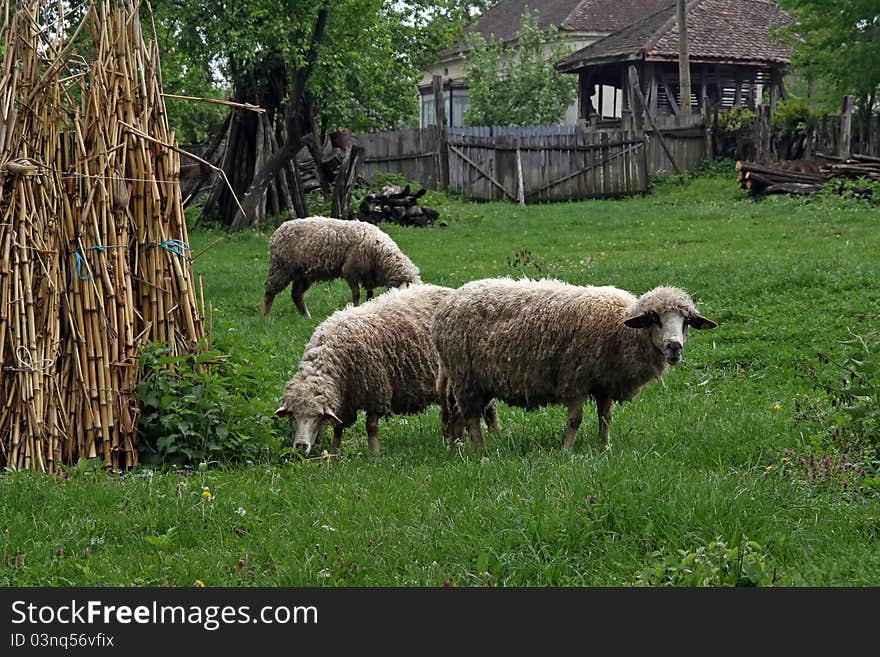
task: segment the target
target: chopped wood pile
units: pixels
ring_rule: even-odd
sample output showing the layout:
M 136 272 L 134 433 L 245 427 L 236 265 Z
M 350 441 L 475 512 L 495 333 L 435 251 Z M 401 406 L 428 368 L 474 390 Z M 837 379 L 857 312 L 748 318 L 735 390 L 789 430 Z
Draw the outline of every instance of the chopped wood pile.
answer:
M 737 180 L 741 188 L 748 190 L 750 196 L 757 197 L 773 194 L 789 194 L 808 195 L 818 192 L 830 181 L 862 178 L 880 181 L 880 158 L 864 155 L 852 154 L 849 159 L 816 153 L 825 162 L 799 160 L 783 161 L 766 165 L 743 161 L 736 162 Z
M 0 466 L 53 472 L 82 458 L 99 459 L 108 469 L 121 470 L 138 464 L 137 436 L 139 356 L 141 346 L 148 341 L 167 342 L 173 354 L 197 353 L 204 336 L 204 301 L 194 282 L 179 182 L 180 160 L 167 120 L 160 81 L 157 43 L 144 39 L 138 12 L 141 5 L 103 1 L 70 7 L 42 0 L 2 0 L 2 72 L 0 76 Z
M 409 185 L 403 188 L 393 185 L 384 186 L 378 193 L 368 194 L 359 205 L 359 211 L 352 217 L 375 224 L 385 220 L 408 226 L 427 226 L 438 219 L 439 213 L 435 208 L 418 205 L 418 201 L 427 191 L 423 188 L 416 192 L 412 192 Z
M 880 157 L 855 154 L 851 155 L 849 159 L 817 153 L 817 156 L 825 160 L 826 164 L 820 169 L 831 177 L 854 179 L 862 177 L 874 180 L 880 180 Z

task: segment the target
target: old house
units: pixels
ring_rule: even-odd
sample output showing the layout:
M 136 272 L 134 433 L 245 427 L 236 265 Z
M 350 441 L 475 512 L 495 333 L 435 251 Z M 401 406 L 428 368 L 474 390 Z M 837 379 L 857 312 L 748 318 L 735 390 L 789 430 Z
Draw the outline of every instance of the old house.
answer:
M 646 110 L 653 117 L 673 117 L 680 114 L 682 102 L 690 103 L 693 112 L 697 114 L 706 106 L 724 108 L 740 105 L 752 108 L 762 102 L 774 104 L 787 96 L 782 77 L 790 61 L 791 49 L 781 41 L 777 32 L 791 24 L 791 17 L 773 3 L 766 0 L 691 0 L 687 6 L 687 20 L 691 89 L 683 97 L 678 83 L 678 29 L 676 4 L 672 3 L 624 28 L 573 53 L 557 63 L 557 70 L 579 75 L 579 118 L 590 123 L 607 115 L 602 109 L 609 87 L 623 98 L 623 114 L 629 113 L 628 68 L 635 67 L 646 102 Z
M 670 4 L 671 0 L 503 0 L 485 12 L 468 28 L 468 32 L 478 32 L 488 40 L 493 36 L 510 46 L 515 45 L 521 17 L 525 9 L 538 13 L 538 25 L 546 31 L 551 24 L 557 27 L 572 52 L 626 27 Z M 461 126 L 463 113 L 468 101 L 468 91 L 465 79 L 464 62 L 468 45 L 464 42 L 439 54 L 438 62 L 426 70 L 419 86 L 421 98 L 420 109 L 420 126 L 432 125 L 436 122 L 432 94 L 432 79 L 435 74 L 441 77 L 447 119 L 452 126 Z M 623 100 L 612 83 L 604 90 L 599 82 L 594 95 L 594 106 L 602 107 L 607 116 L 619 115 Z M 575 124 L 578 118 L 578 104 L 574 103 L 567 113 L 566 123 Z

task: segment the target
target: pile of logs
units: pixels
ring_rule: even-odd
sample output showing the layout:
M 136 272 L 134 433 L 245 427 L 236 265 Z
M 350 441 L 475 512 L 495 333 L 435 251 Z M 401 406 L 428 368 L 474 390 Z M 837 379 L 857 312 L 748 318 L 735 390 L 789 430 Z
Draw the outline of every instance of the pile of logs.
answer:
M 376 224 L 382 221 L 389 221 L 408 226 L 425 226 L 434 222 L 439 216 L 439 212 L 434 208 L 418 205 L 418 200 L 427 192 L 424 188 L 416 192 L 412 192 L 409 185 L 403 188 L 397 186 L 389 185 L 382 188 L 380 192 L 369 194 L 361 201 L 358 212 L 352 217 L 361 220 Z
M 874 180 L 880 180 L 880 157 L 876 157 L 857 154 L 852 154 L 849 159 L 817 153 L 818 156 L 827 162 L 820 169 L 831 177 L 854 179 L 862 177 Z
M 799 161 L 780 162 L 773 165 L 761 165 L 749 162 L 738 161 L 735 168 L 738 172 L 737 179 L 741 188 L 748 190 L 750 196 L 762 196 L 770 194 L 811 194 L 819 191 L 830 176 L 820 170 L 819 165 L 811 162 Z
M 840 157 L 816 153 L 825 162 L 798 160 L 777 162 L 770 165 L 763 165 L 739 160 L 736 165 L 737 180 L 741 188 L 748 190 L 750 196 L 757 197 L 773 194 L 791 194 L 808 195 L 820 191 L 827 182 L 834 180 L 850 180 L 862 178 L 880 181 L 880 158 L 864 155 L 854 154 L 845 159 Z

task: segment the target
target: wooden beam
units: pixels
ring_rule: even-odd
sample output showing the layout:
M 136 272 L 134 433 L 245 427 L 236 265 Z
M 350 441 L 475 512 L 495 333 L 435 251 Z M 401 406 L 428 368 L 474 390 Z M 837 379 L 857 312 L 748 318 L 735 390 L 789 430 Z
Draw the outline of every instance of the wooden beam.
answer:
M 440 188 L 446 190 L 449 185 L 449 157 L 447 145 L 448 139 L 448 124 L 446 118 L 443 99 L 441 75 L 432 75 L 432 88 L 436 115 L 437 127 L 438 176 Z
M 668 100 L 674 115 L 679 116 L 681 113 L 679 106 L 677 102 L 674 94 L 672 90 L 665 80 L 661 83 L 664 89 Z
M 678 0 L 677 15 L 679 50 L 679 83 L 681 102 L 681 113 L 685 116 L 691 116 L 691 83 L 689 53 L 688 44 L 687 11 L 688 0 Z
M 682 173 L 670 150 L 662 134 L 656 125 L 652 116 L 648 113 L 647 118 L 664 152 L 671 163 L 676 173 Z M 645 100 L 641 90 L 637 72 L 635 66 L 629 65 L 629 77 L 630 83 L 640 102 L 644 106 Z

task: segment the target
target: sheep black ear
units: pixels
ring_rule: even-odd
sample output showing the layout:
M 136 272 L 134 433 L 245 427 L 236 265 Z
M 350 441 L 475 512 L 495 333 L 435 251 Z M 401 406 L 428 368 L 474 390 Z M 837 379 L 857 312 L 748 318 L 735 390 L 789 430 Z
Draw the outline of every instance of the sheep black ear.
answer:
M 289 415 L 289 411 L 282 405 L 275 412 L 275 416 L 278 417 L 285 417 Z
M 694 328 L 700 330 L 706 330 L 715 328 L 719 325 L 710 319 L 703 317 L 697 314 L 693 314 L 688 317 L 688 324 Z
M 623 323 L 628 327 L 637 329 L 646 328 L 655 322 L 655 315 L 650 312 L 624 319 Z

